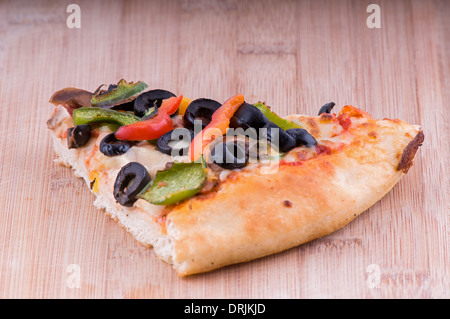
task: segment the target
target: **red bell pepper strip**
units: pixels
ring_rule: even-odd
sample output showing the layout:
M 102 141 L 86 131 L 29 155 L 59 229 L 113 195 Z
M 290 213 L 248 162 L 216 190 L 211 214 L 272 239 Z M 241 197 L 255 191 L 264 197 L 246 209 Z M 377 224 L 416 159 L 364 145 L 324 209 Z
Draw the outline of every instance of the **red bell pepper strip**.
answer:
M 194 138 L 190 146 L 189 155 L 192 161 L 196 160 L 203 154 L 206 147 L 218 137 L 224 135 L 229 127 L 230 120 L 239 107 L 244 103 L 244 95 L 237 95 L 227 100 L 219 109 L 218 109 L 213 113 L 211 122 L 198 134 Z
M 170 116 L 175 113 L 179 106 L 183 97 L 182 95 L 177 97 L 173 97 L 164 100 L 158 110 L 157 115 L 150 119 L 133 123 L 128 125 L 122 126 L 116 131 L 115 135 L 117 139 L 122 140 L 136 141 L 157 139 L 174 128 L 173 122 Z

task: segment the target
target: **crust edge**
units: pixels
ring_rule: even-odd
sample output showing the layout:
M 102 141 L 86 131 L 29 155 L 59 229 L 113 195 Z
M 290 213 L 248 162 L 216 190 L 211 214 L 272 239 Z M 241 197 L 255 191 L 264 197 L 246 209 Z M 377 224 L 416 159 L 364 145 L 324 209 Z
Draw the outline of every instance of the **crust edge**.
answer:
M 398 171 L 402 170 L 405 175 L 411 167 L 412 167 L 415 155 L 418 149 L 423 143 L 424 139 L 424 135 L 423 131 L 419 131 L 418 133 L 411 142 L 407 145 L 402 154 L 402 156 L 397 168 Z

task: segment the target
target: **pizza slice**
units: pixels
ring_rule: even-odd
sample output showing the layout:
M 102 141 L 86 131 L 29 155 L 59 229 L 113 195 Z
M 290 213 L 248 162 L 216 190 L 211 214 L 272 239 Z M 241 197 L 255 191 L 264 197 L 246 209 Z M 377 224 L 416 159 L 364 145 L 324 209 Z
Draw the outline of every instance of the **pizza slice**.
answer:
M 420 128 L 397 119 L 376 120 L 360 109 L 347 105 L 337 113 L 333 113 L 334 103 L 325 104 L 316 116 L 291 115 L 282 118 L 262 102 L 250 104 L 239 94 L 222 103 L 206 98 L 191 100 L 164 90 L 149 90 L 145 83 L 121 80 L 116 84 L 100 87 L 94 92 L 69 87 L 55 93 L 50 100 L 56 107 L 47 123 L 59 162 L 74 169 L 76 175 L 83 178 L 96 198 L 93 205 L 104 210 L 141 243 L 153 247 L 157 256 L 171 264 L 180 276 L 204 272 L 228 265 L 251 260 L 288 249 L 328 234 L 344 226 L 383 197 L 412 166 L 415 153 L 425 138 Z

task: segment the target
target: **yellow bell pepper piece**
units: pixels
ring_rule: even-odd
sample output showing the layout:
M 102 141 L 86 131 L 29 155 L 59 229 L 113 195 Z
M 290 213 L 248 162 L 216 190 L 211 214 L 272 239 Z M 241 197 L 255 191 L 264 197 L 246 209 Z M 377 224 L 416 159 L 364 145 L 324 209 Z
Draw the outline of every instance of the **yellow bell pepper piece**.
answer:
M 191 99 L 184 97 L 183 97 L 179 107 L 178 110 L 178 114 L 180 115 L 184 115 L 186 110 L 188 106 L 192 101 Z
M 98 192 L 99 176 L 99 175 L 98 171 L 94 170 L 89 174 L 89 178 L 91 182 L 90 185 L 91 190 L 95 193 Z

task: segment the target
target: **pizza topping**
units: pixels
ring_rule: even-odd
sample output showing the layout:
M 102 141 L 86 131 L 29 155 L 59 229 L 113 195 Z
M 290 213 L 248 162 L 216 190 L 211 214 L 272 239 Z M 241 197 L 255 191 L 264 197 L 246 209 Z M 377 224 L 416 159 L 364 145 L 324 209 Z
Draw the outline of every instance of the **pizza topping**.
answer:
M 189 129 L 194 130 L 194 121 L 201 121 L 202 129 L 203 129 L 211 122 L 212 116 L 216 110 L 217 110 L 221 107 L 221 103 L 211 99 L 202 98 L 194 100 L 190 103 L 186 110 L 184 114 L 184 126 Z
M 257 139 L 259 134 L 263 134 L 259 137 L 265 138 L 271 142 L 271 146 L 280 151 L 285 153 L 299 146 L 305 146 L 310 147 L 317 144 L 317 142 L 312 135 L 305 130 L 298 124 L 280 117 L 270 110 L 268 107 L 261 103 L 254 105 L 249 104 L 243 101 L 228 122 L 230 127 L 235 129 L 240 128 L 246 130 L 251 128 L 259 131 L 251 137 Z M 210 123 L 207 127 L 211 130 L 208 136 L 199 137 L 208 130 L 205 128 L 202 133 L 197 136 L 191 144 L 191 160 L 195 160 L 199 154 L 203 154 L 206 146 L 219 136 L 227 132 L 228 127 L 219 129 Z M 223 158 L 229 151 L 223 152 L 227 149 L 222 145 L 222 150 L 219 155 L 213 156 L 219 158 L 223 162 Z M 234 167 L 236 161 L 232 159 L 229 163 Z M 194 147 L 198 147 L 197 153 L 192 152 Z M 236 129 L 235 133 L 240 134 Z M 242 163 L 239 167 L 241 169 Z
M 225 169 L 236 169 L 246 167 L 249 161 L 249 147 L 247 142 L 242 141 L 236 140 L 230 141 L 225 141 L 217 143 L 211 151 L 211 159 L 213 163 Z
M 173 156 L 183 156 L 188 154 L 189 147 L 191 142 L 194 137 L 194 132 L 185 128 L 177 128 L 166 133 L 157 140 L 156 147 L 160 152 Z
M 179 96 L 163 100 L 162 104 L 158 109 L 158 113 L 153 117 L 144 121 L 140 121 L 120 127 L 115 134 L 118 139 L 123 140 L 135 141 L 146 140 L 153 140 L 160 137 L 174 128 L 174 125 L 170 115 L 174 114 L 177 110 L 183 97 Z
M 115 182 L 114 187 L 113 195 L 117 202 L 123 206 L 129 207 L 133 206 L 134 202 L 138 199 L 137 195 L 151 182 L 151 178 L 146 168 L 141 164 L 137 162 L 130 162 L 121 168 L 118 174 Z
M 149 109 L 155 107 L 155 110 L 161 106 L 163 100 L 169 98 L 177 96 L 171 92 L 165 90 L 155 89 L 156 90 L 151 90 L 141 94 L 134 100 L 134 114 L 139 117 L 143 117 Z
M 339 124 L 343 127 L 344 131 L 347 131 L 351 125 L 351 119 L 349 114 L 347 113 L 340 113 L 338 117 Z
M 169 116 L 155 116 L 155 117 L 142 121 L 134 123 L 130 125 L 122 126 L 117 130 L 116 135 L 117 138 L 123 140 L 135 141 L 146 140 L 152 141 L 157 139 L 164 134 L 174 128 L 173 123 Z
M 84 125 L 96 127 L 110 125 L 98 140 L 92 152 L 100 155 L 111 168 L 117 168 L 127 163 L 118 175 L 114 189 L 114 196 L 121 205 L 131 206 L 138 198 L 142 198 L 153 204 L 164 205 L 175 203 L 199 193 L 205 193 L 218 189 L 218 183 L 212 183 L 208 178 L 214 175 L 217 182 L 227 177 L 231 170 L 241 169 L 250 170 L 265 166 L 275 161 L 283 164 L 298 163 L 318 156 L 323 153 L 328 154 L 333 148 L 322 146 L 348 130 L 354 119 L 353 113 L 363 120 L 364 114 L 357 113 L 350 107 L 345 107 L 338 115 L 330 113 L 335 104 L 333 102 L 325 104 L 320 111 L 321 116 L 316 119 L 297 117 L 281 118 L 262 102 L 253 105 L 245 102 L 242 94 L 229 99 L 222 105 L 217 101 L 205 98 L 191 100 L 164 90 L 152 90 L 142 93 L 147 86 L 144 82 L 131 83 L 122 80 L 116 85 L 111 85 L 105 90 L 100 87 L 92 95 L 92 102 L 74 102 L 73 120 L 75 127 Z M 79 147 L 88 141 L 74 141 L 73 127 L 68 134 L 69 147 Z M 196 120 L 201 123 L 202 131 L 195 136 L 193 130 Z M 169 167 L 163 167 L 168 161 L 172 163 L 175 159 L 185 163 L 176 163 Z M 208 159 L 208 168 L 197 162 L 199 158 L 203 160 Z M 137 149 L 130 150 L 136 141 L 142 141 Z M 216 175 L 210 167 L 217 167 L 221 171 Z M 149 173 L 157 175 L 151 184 Z M 61 94 L 56 96 L 55 101 L 62 101 Z M 138 162 L 145 164 L 149 171 L 142 166 L 137 166 Z M 81 96 L 90 94 L 73 91 Z M 160 159 L 161 165 L 155 163 L 155 159 Z M 292 149 L 303 146 L 289 154 Z M 314 134 L 315 130 L 319 131 L 320 135 Z M 141 175 L 137 175 L 136 170 L 140 170 Z
M 89 174 L 90 185 L 90 189 L 95 193 L 96 193 L 98 192 L 99 178 L 100 180 L 99 175 L 100 175 L 98 171 L 96 169 Z
M 73 110 L 82 107 L 91 107 L 91 100 L 93 93 L 81 89 L 73 88 L 66 88 L 61 90 L 54 93 L 50 99 L 50 103 L 57 105 L 62 105 L 68 110 L 71 115 Z
M 224 135 L 229 127 L 230 121 L 234 114 L 237 110 L 244 102 L 244 95 L 237 95 L 227 100 L 218 110 L 213 113 L 211 122 L 200 133 L 195 136 L 192 142 L 189 150 L 189 154 L 192 161 L 196 160 L 203 154 L 206 147 L 213 141 L 217 138 Z
M 92 128 L 91 126 L 87 124 L 82 124 L 84 125 L 78 125 L 74 127 L 67 129 L 67 144 L 69 149 L 74 148 L 78 148 L 84 146 L 89 140 L 91 136 L 92 132 Z
M 235 129 L 237 128 L 241 128 L 245 130 L 249 128 L 253 128 L 257 130 L 265 126 L 269 121 L 258 108 L 248 103 L 244 102 L 238 109 L 234 114 L 230 121 L 230 127 Z
M 326 104 L 321 107 L 318 113 L 319 116 L 323 114 L 330 114 L 335 105 L 334 101 Z
M 300 128 L 293 128 L 295 129 L 290 129 L 286 130 L 286 134 L 287 133 L 295 139 L 296 143 L 296 147 L 301 146 L 311 147 L 318 144 L 316 140 L 309 132 L 304 129 Z
M 192 101 L 191 99 L 184 97 L 183 96 L 182 102 L 181 100 L 180 106 L 178 110 L 178 114 L 182 116 L 184 115 L 186 111 L 188 106 L 189 106 Z
M 198 193 L 203 187 L 207 179 L 206 171 L 202 163 L 175 163 L 168 169 L 157 172 L 154 180 L 151 186 L 139 194 L 139 198 L 144 199 L 153 204 L 160 205 L 169 205 L 177 203 Z
M 296 141 L 298 133 L 293 136 L 286 131 L 289 130 L 301 129 L 301 126 L 291 121 L 282 118 L 270 110 L 271 109 L 260 102 L 254 105 L 249 104 L 244 102 L 236 112 L 230 122 L 230 127 L 247 129 L 252 128 L 258 130 L 255 139 L 258 135 L 258 133 L 262 133 L 262 137 L 268 139 L 277 148 L 283 152 L 287 152 L 297 146 L 304 145 L 301 140 Z M 315 144 L 315 140 L 311 137 L 308 141 L 308 144 L 311 143 Z M 302 136 L 306 135 L 304 132 Z
M 104 85 L 101 85 L 94 93 L 92 97 L 91 102 L 92 106 L 99 107 L 111 107 L 115 105 L 122 104 L 134 99 L 139 94 L 145 90 L 148 87 L 147 84 L 141 81 L 135 83 L 131 82 L 128 82 L 122 79 L 115 85 L 110 85 L 106 91 L 102 89 Z
M 282 152 L 287 152 L 296 147 L 297 142 L 295 138 L 279 127 L 273 123 L 267 123 L 261 131 L 263 137 L 270 141 L 273 146 L 278 149 Z
M 99 147 L 100 152 L 109 157 L 117 156 L 125 153 L 130 149 L 133 144 L 132 142 L 128 141 L 119 140 L 116 138 L 114 133 L 109 133 L 111 134 L 106 135 L 102 140 Z
M 121 125 L 127 125 L 136 122 L 140 120 L 139 118 L 130 113 L 114 110 L 95 107 L 83 107 L 73 111 L 73 120 L 75 125 L 85 124 L 100 123 L 115 123 Z
M 263 103 L 259 102 L 254 105 L 254 106 L 259 109 L 266 118 L 271 122 L 275 124 L 282 129 L 285 130 L 296 128 L 301 128 L 301 126 L 295 123 L 285 119 L 279 116 L 275 113 L 267 106 Z

